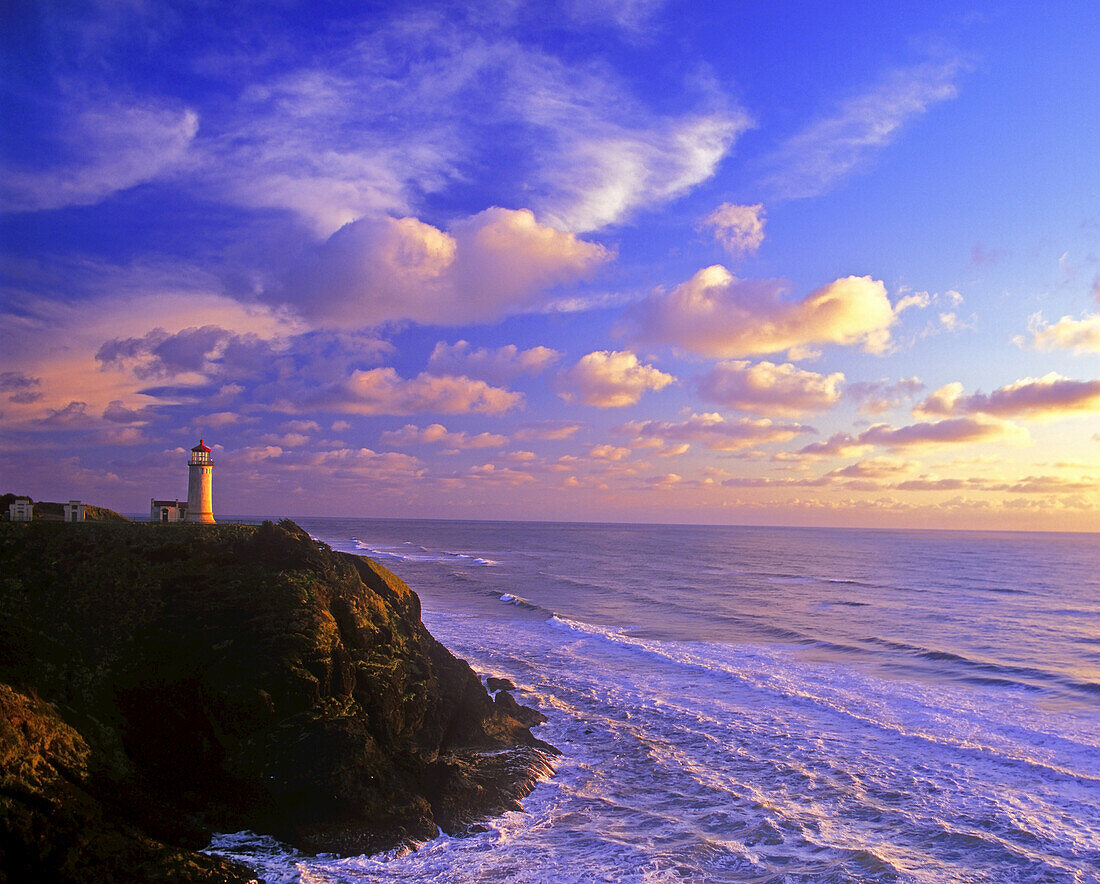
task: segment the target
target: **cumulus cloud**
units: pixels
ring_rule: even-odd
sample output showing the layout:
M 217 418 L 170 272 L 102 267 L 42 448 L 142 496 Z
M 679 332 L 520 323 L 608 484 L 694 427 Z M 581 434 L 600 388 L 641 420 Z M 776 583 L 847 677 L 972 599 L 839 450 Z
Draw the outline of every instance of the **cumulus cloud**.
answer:
M 1050 420 L 1082 413 L 1100 412 L 1100 379 L 1085 381 L 1073 380 L 1052 372 L 1040 378 L 1025 378 L 987 394 L 977 393 L 967 396 L 961 383 L 956 382 L 943 386 L 932 393 L 913 410 L 917 417 L 957 415 L 986 415 L 1007 418 L 1027 418 L 1039 420 Z
M 587 454 L 594 459 L 612 461 L 620 461 L 630 456 L 631 452 L 629 448 L 607 444 L 595 445 Z
M 629 313 L 628 320 L 636 337 L 648 343 L 673 345 L 707 357 L 734 358 L 788 351 L 790 358 L 800 358 L 812 348 L 825 344 L 862 346 L 866 352 L 881 353 L 887 348 L 895 315 L 882 282 L 866 277 L 843 277 L 816 290 L 799 303 L 781 300 L 786 288 L 782 282 L 739 280 L 720 264 L 698 271 L 692 278 L 670 291 L 656 291 Z
M 308 319 L 318 325 L 355 328 L 402 320 L 447 325 L 489 320 L 539 307 L 545 290 L 588 276 L 611 258 L 609 249 L 536 221 L 532 211 L 489 208 L 452 226 L 448 233 L 414 218 L 365 218 L 342 227 L 317 249 L 311 261 L 291 274 L 284 288 L 272 295 L 292 303 Z
M 286 347 L 251 333 L 239 334 L 216 325 L 207 325 L 200 327 L 189 327 L 172 334 L 161 328 L 156 328 L 140 337 L 116 338 L 105 342 L 96 353 L 95 359 L 104 366 L 127 369 L 140 379 L 175 377 L 181 374 L 214 375 L 229 372 L 237 376 L 262 374 L 277 354 Z
M 765 212 L 762 204 L 746 205 L 723 203 L 698 223 L 700 227 L 711 232 L 715 240 L 719 244 L 735 257 L 753 253 L 759 248 L 764 239 Z
M 1069 316 L 1064 316 L 1052 325 L 1043 320 L 1041 313 L 1035 313 L 1029 320 L 1028 329 L 1031 336 L 1029 340 L 1019 336 L 1014 341 L 1019 345 L 1028 345 L 1040 350 L 1054 350 L 1063 349 L 1072 350 L 1076 353 L 1100 353 L 1100 314 L 1085 314 L 1079 320 Z
M 907 69 L 895 71 L 866 92 L 850 97 L 830 116 L 821 119 L 789 138 L 766 162 L 771 171 L 766 180 L 778 196 L 789 199 L 809 197 L 824 193 L 845 176 L 864 164 L 874 151 L 892 143 L 908 121 L 925 113 L 935 104 L 954 97 L 958 93 L 955 81 L 962 68 L 961 62 L 951 60 L 943 62 L 926 62 Z
M 594 351 L 581 358 L 576 364 L 560 376 L 560 396 L 568 402 L 577 402 L 600 407 L 620 407 L 635 404 L 647 390 L 659 391 L 675 381 L 674 377 L 650 365 L 640 363 L 636 355 L 628 351 Z
M 14 164 L 9 166 L 0 182 L 0 209 L 7 211 L 33 211 L 94 204 L 115 193 L 155 179 L 178 167 L 183 161 L 198 130 L 198 116 L 193 110 L 172 108 L 151 104 L 109 104 L 75 109 L 57 130 L 62 134 L 49 153 L 56 161 L 46 168 L 31 168 Z
M 808 411 L 818 411 L 830 408 L 840 399 L 840 386 L 844 381 L 844 375 L 839 372 L 824 375 L 800 369 L 790 363 L 776 364 L 766 361 L 754 364 L 747 361 L 726 361 L 717 364 L 698 381 L 698 391 L 704 398 L 739 410 L 788 416 L 797 416 Z
M 412 424 L 408 424 L 398 430 L 382 432 L 380 440 L 383 444 L 398 447 L 406 447 L 416 445 L 440 445 L 447 449 L 462 450 L 501 447 L 507 443 L 508 439 L 502 435 L 485 432 L 471 435 L 464 431 L 454 432 L 448 430 L 443 425 L 436 423 L 422 428 Z
M 513 344 L 494 349 L 481 348 L 475 349 L 466 340 L 460 340 L 453 344 L 438 342 L 430 355 L 427 368 L 429 372 L 459 374 L 480 378 L 497 383 L 504 383 L 524 374 L 536 376 L 542 373 L 561 358 L 561 352 L 542 346 L 538 346 L 521 351 Z
M 717 413 L 692 414 L 685 422 L 653 421 L 629 422 L 618 428 L 618 432 L 632 436 L 643 445 L 647 440 L 654 439 L 663 441 L 697 443 L 711 450 L 724 451 L 740 451 L 767 443 L 788 441 L 800 434 L 812 432 L 811 428 L 795 423 L 778 423 L 766 418 L 729 420 Z
M 523 406 L 523 394 L 492 386 L 483 381 L 460 376 L 444 376 L 422 373 L 414 378 L 401 378 L 392 367 L 356 371 L 343 383 L 320 394 L 316 404 L 343 412 L 364 415 L 407 415 L 423 413 L 457 414 L 470 413 L 498 414 Z

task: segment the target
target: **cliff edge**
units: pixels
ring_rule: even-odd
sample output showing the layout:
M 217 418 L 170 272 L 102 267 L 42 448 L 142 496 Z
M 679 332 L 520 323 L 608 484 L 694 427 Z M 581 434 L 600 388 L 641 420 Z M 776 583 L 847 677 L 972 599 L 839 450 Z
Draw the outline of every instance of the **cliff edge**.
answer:
M 553 750 L 530 734 L 531 710 L 493 702 L 469 665 L 453 656 L 422 626 L 418 597 L 397 577 L 370 560 L 333 551 L 288 521 L 253 526 L 13 523 L 0 525 L 0 874 L 12 879 L 248 881 L 249 870 L 197 852 L 213 832 L 246 829 L 273 835 L 308 851 L 359 854 L 466 829 L 480 818 L 514 807 L 544 773 Z

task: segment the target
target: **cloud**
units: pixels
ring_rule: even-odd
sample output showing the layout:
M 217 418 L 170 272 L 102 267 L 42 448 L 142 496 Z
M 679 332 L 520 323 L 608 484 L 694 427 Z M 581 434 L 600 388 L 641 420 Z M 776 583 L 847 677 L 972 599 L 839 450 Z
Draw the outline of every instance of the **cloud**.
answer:
M 363 415 L 407 415 L 423 413 L 458 414 L 469 413 L 498 414 L 523 406 L 523 393 L 513 392 L 462 376 L 442 376 L 423 373 L 412 379 L 400 378 L 394 368 L 377 368 L 370 370 L 357 370 L 344 382 L 318 395 L 315 405 L 347 413 Z
M 537 309 L 545 303 L 540 297 L 554 286 L 586 278 L 612 257 L 608 248 L 579 239 L 573 234 L 538 223 L 531 211 L 491 208 L 457 223 L 447 233 L 414 218 L 366 218 L 344 226 L 316 250 L 311 261 L 291 274 L 284 288 L 268 295 L 292 303 L 311 323 L 330 327 L 361 328 L 406 319 L 427 324 L 459 325 Z
M 508 438 L 502 435 L 483 432 L 472 436 L 464 431 L 456 432 L 448 431 L 443 425 L 436 423 L 423 428 L 408 424 L 398 430 L 383 432 L 380 437 L 381 444 L 397 447 L 406 447 L 416 445 L 439 445 L 449 449 L 462 450 L 501 447 L 508 443 Z
M 800 460 L 805 458 L 812 459 L 832 457 L 837 458 L 860 456 L 868 452 L 874 446 L 869 443 L 864 442 L 846 433 L 836 433 L 826 440 L 808 444 L 793 454 L 781 452 L 773 458 L 777 460 Z
M 518 441 L 540 440 L 551 441 L 558 441 L 570 438 L 583 428 L 583 424 L 575 422 L 547 420 L 529 424 L 521 425 L 513 435 L 514 439 Z
M 303 452 L 284 467 L 297 472 L 302 472 L 311 477 L 322 475 L 337 483 L 350 483 L 356 486 L 369 482 L 407 490 L 409 481 L 423 477 L 426 471 L 420 460 L 413 456 L 397 452 L 377 452 L 368 448 L 339 448 L 327 450 Z
M 42 379 L 35 377 L 29 376 L 22 372 L 10 371 L 0 372 L 0 392 L 16 392 L 28 390 L 32 387 L 40 385 Z
M 955 81 L 962 67 L 958 60 L 926 62 L 904 70 L 895 71 L 865 93 L 853 96 L 842 103 L 834 114 L 819 120 L 786 140 L 765 163 L 772 171 L 765 181 L 779 197 L 793 199 L 815 196 L 826 192 L 841 179 L 865 164 L 873 152 L 892 143 L 908 121 L 925 113 L 935 104 L 954 97 L 958 93 Z
M 736 257 L 753 253 L 759 248 L 764 239 L 765 212 L 762 204 L 746 205 L 723 203 L 698 223 L 700 227 L 711 231 L 715 240 L 732 255 Z
M 581 358 L 575 365 L 560 375 L 560 396 L 568 402 L 581 402 L 587 405 L 602 407 L 622 407 L 637 403 L 646 390 L 659 391 L 675 381 L 674 377 L 649 365 L 641 364 L 634 353 L 627 351 L 594 351 Z
M 479 17 L 467 8 L 405 9 L 373 16 L 369 33 L 356 27 L 345 40 L 334 35 L 306 65 L 274 43 L 269 49 L 278 61 L 255 70 L 233 109 L 202 144 L 207 187 L 238 204 L 293 210 L 323 237 L 362 217 L 408 213 L 427 194 L 437 193 L 474 172 L 498 182 L 488 200 L 500 199 L 512 183 L 522 185 L 532 199 L 527 203 L 560 229 L 583 232 L 620 222 L 636 210 L 678 197 L 712 176 L 739 133 L 748 126 L 747 117 L 715 95 L 681 96 L 682 113 L 664 115 L 641 104 L 628 84 L 601 58 L 556 57 L 520 39 L 527 36 L 511 26 L 514 17 L 496 6 L 491 16 Z M 645 21 L 647 3 L 636 1 L 583 6 L 595 18 L 621 23 Z
M 623 221 L 640 208 L 651 208 L 682 196 L 713 176 L 738 135 L 750 126 L 747 116 L 738 112 L 719 111 L 663 120 L 649 120 L 638 126 L 628 126 L 594 117 L 590 108 L 560 100 L 543 100 L 541 109 L 551 111 L 539 115 L 552 139 L 558 141 L 558 149 L 547 162 L 544 195 L 536 197 L 537 204 L 550 220 L 568 230 L 583 232 L 596 230 Z M 580 113 L 581 123 L 568 119 L 573 113 Z
M 589 457 L 600 460 L 613 461 L 621 461 L 630 456 L 631 449 L 619 446 L 615 446 L 608 444 L 602 444 L 592 447 L 588 453 Z
M 1002 421 L 967 416 L 914 424 L 897 428 L 884 424 L 876 424 L 859 434 L 857 442 L 885 447 L 896 450 L 925 447 L 934 447 L 985 442 L 1007 438 L 1019 439 L 1026 435 L 1015 425 Z
M 859 411 L 864 414 L 878 415 L 898 407 L 901 402 L 924 389 L 925 385 L 916 376 L 900 379 L 892 384 L 886 379 L 870 382 L 857 382 L 849 384 L 846 389 L 847 395 L 859 402 Z
M 697 443 L 711 450 L 722 451 L 740 451 L 762 444 L 788 441 L 798 435 L 813 431 L 808 427 L 793 423 L 776 423 L 769 419 L 752 419 L 728 420 L 717 413 L 694 414 L 683 422 L 674 422 L 653 420 L 640 422 L 632 421 L 618 428 L 617 432 L 633 436 L 643 445 L 649 439 L 677 442 Z
M 156 410 L 148 406 L 135 409 L 129 408 L 121 400 L 114 400 L 109 403 L 101 416 L 106 420 L 116 423 L 146 423 L 152 418 L 157 416 Z
M 195 111 L 149 104 L 115 104 L 69 108 L 63 126 L 60 120 L 54 130 L 60 133 L 45 155 L 58 159 L 46 168 L 9 163 L 0 182 L 0 211 L 36 211 L 94 204 L 115 193 L 158 178 L 181 165 L 198 130 L 198 117 Z
M 818 411 L 830 408 L 840 400 L 839 386 L 844 382 L 844 375 L 840 372 L 824 375 L 800 369 L 790 363 L 776 364 L 766 361 L 755 364 L 744 361 L 725 361 L 717 364 L 698 381 L 698 391 L 705 399 L 739 410 L 787 416 L 797 416 L 808 411 Z
M 669 292 L 657 290 L 628 314 L 628 326 L 642 342 L 672 345 L 707 357 L 734 358 L 788 351 L 790 359 L 802 357 L 813 347 L 826 344 L 861 345 L 866 352 L 881 353 L 887 348 L 895 316 L 882 282 L 866 277 L 849 277 L 836 280 L 812 292 L 805 300 L 793 303 L 779 300 L 786 288 L 781 282 L 739 280 L 720 264 L 698 271 L 692 278 Z
M 912 461 L 881 457 L 883 458 L 869 458 L 848 466 L 830 472 L 826 475 L 830 477 L 861 479 L 878 479 L 889 478 L 914 471 L 918 465 Z
M 962 383 L 955 382 L 937 389 L 914 409 L 914 414 L 919 417 L 958 415 L 986 415 L 1007 418 L 1026 418 L 1038 420 L 1051 420 L 1073 415 L 1100 411 L 1100 379 L 1086 381 L 1072 380 L 1052 372 L 1040 378 L 1025 378 L 987 394 L 976 393 L 966 397 Z
M 651 35 L 653 27 L 653 19 L 665 4 L 665 0 L 564 0 L 564 9 L 575 20 L 582 25 L 603 24 L 610 25 L 621 30 L 626 37 L 639 40 Z
M 1084 314 L 1079 320 L 1066 315 L 1052 325 L 1043 321 L 1041 313 L 1036 313 L 1029 319 L 1028 329 L 1031 334 L 1030 342 L 1020 336 L 1014 339 L 1017 344 L 1022 346 L 1026 344 L 1040 350 L 1052 350 L 1067 349 L 1079 354 L 1084 353 L 1100 353 L 1100 314 Z
M 128 368 L 140 379 L 172 377 L 182 374 L 213 374 L 229 367 L 237 374 L 254 374 L 263 370 L 273 356 L 273 344 L 253 334 L 241 335 L 215 325 L 186 328 L 172 335 L 159 327 L 141 337 L 117 338 L 104 343 L 94 356 L 102 365 Z
M 536 376 L 542 373 L 561 358 L 561 352 L 542 346 L 538 346 L 522 351 L 512 344 L 491 350 L 486 348 L 473 349 L 467 341 L 460 340 L 453 344 L 438 342 L 430 355 L 427 368 L 431 373 L 451 373 L 477 377 L 496 383 L 504 383 L 524 374 Z

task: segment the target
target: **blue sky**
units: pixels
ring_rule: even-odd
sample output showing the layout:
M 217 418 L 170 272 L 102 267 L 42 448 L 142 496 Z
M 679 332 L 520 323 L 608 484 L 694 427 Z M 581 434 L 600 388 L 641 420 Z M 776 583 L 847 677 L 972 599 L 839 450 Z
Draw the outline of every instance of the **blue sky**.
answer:
M 133 3 L 13 3 L 3 13 L 0 335 L 0 474 L 5 488 L 46 500 L 78 497 L 130 512 L 183 492 L 186 451 L 201 437 L 214 446 L 216 511 L 224 514 L 398 516 L 1100 530 L 1100 80 L 1094 43 L 1100 12 L 1094 3 L 698 4 L 636 0 L 594 2 L 165 4 Z

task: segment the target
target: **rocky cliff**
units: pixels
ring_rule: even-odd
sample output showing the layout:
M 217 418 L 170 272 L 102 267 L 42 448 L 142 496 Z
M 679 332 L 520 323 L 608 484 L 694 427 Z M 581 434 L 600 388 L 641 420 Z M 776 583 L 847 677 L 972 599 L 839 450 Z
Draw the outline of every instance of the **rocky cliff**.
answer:
M 214 830 L 254 829 L 311 851 L 365 853 L 447 832 L 460 833 L 480 818 L 514 806 L 543 772 L 552 749 L 530 735 L 531 710 L 492 701 L 474 672 L 433 639 L 420 621 L 419 599 L 401 580 L 368 559 L 334 552 L 291 523 L 219 526 L 33 522 L 0 524 L 0 833 L 0 872 L 13 879 L 249 881 L 248 870 L 196 852 Z

